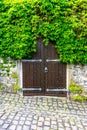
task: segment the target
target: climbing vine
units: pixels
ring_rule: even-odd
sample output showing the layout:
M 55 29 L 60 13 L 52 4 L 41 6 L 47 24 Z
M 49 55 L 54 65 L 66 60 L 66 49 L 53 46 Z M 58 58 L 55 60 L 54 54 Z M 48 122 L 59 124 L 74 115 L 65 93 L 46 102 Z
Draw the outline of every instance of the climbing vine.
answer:
M 47 46 L 50 42 L 53 43 L 56 48 L 62 62 L 69 63 L 78 63 L 87 64 L 87 0 L 13 0 L 15 1 L 9 0 L 1 0 L 0 3 L 0 52 L 0 56 L 4 58 L 9 57 L 13 59 L 32 58 L 32 54 L 36 52 L 36 44 L 38 40 L 38 39 L 42 39 L 42 43 L 43 41 Z

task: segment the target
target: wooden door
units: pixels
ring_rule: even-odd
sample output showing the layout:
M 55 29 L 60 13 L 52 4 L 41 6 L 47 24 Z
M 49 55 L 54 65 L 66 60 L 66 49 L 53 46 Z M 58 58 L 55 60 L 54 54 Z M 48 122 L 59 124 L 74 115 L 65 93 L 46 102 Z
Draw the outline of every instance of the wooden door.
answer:
M 58 56 L 55 49 L 53 44 L 49 44 L 48 46 L 45 46 L 40 40 L 37 45 L 37 51 L 35 55 L 34 53 L 33 59 L 29 60 L 22 60 L 23 66 L 23 95 L 45 95 L 62 96 L 66 96 L 66 93 L 64 92 L 59 92 L 58 89 L 62 89 L 66 88 L 66 64 L 59 62 Z

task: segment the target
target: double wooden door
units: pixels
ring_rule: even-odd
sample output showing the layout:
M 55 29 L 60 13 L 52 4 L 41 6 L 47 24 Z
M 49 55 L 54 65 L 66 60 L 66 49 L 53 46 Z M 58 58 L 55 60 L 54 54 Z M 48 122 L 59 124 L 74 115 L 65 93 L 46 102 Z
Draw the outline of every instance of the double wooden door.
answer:
M 66 93 L 64 92 L 60 92 L 57 90 L 66 88 L 66 64 L 61 63 L 58 58 L 58 54 L 56 53 L 56 49 L 55 49 L 53 44 L 49 44 L 48 46 L 45 46 L 40 40 L 37 45 L 37 51 L 35 55 L 34 53 L 33 59 L 27 60 L 22 60 L 23 74 L 23 95 L 46 95 L 51 96 L 49 95 L 58 96 L 66 96 Z

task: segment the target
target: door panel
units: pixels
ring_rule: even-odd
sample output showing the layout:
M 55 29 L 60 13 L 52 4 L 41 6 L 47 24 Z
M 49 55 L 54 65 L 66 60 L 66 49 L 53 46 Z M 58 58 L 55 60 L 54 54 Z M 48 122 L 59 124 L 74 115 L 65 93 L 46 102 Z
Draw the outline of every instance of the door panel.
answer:
M 66 71 L 66 65 L 64 64 L 62 64 L 58 62 L 49 62 L 47 63 L 48 73 L 46 73 L 46 82 L 47 80 L 46 84 L 45 95 L 49 95 L 62 96 L 66 96 L 66 93 L 63 92 L 59 92 L 58 89 L 62 89 L 66 88 L 66 79 L 65 81 L 66 77 L 65 75 L 66 73 L 65 69 Z
M 34 62 L 23 62 L 23 95 L 43 95 L 44 93 L 44 88 L 43 90 L 44 84 L 43 85 L 44 74 L 41 72 L 43 71 L 43 67 L 42 63 Z

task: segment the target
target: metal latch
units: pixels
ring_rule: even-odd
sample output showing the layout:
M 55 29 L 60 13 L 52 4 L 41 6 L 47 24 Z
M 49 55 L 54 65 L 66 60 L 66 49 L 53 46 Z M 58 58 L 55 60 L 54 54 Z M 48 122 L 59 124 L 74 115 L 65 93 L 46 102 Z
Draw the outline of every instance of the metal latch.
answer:
M 48 71 L 48 68 L 46 66 L 44 69 L 45 73 L 49 72 Z

